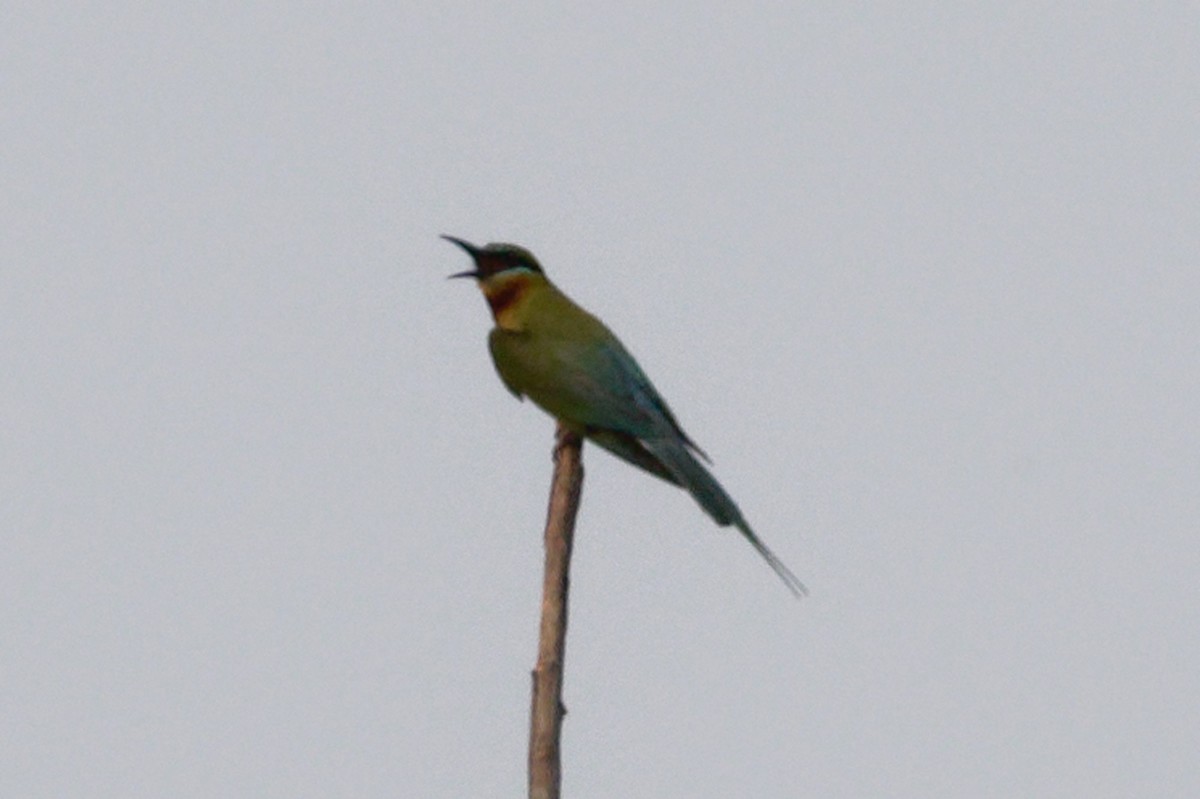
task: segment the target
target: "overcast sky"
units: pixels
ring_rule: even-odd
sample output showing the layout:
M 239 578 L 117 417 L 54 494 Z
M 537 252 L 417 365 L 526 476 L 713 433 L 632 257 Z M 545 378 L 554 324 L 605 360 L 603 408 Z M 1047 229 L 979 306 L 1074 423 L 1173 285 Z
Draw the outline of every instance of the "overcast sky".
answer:
M 688 496 L 590 447 L 576 546 L 565 693 L 564 790 L 567 797 L 1192 797 L 1200 795 L 1200 12 L 1194 4 L 608 4 L 596 12 L 557 3 L 171 4 L 8 4 L 0 34 L 0 789 L 2 797 L 509 797 L 522 795 L 553 421 L 504 392 L 486 353 L 487 308 L 470 283 L 444 279 L 469 263 L 437 234 L 529 246 L 561 288 L 609 323 L 640 361 L 756 529 L 813 592 L 798 603 L 735 531 L 717 529 Z

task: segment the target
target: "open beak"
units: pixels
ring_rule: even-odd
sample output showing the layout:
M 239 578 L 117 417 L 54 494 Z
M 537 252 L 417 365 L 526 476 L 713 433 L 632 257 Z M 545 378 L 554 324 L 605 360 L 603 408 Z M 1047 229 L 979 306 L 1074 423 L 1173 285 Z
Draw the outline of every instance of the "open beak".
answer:
M 458 246 L 468 253 L 476 261 L 479 249 L 472 244 L 464 240 L 448 235 L 441 235 L 442 238 Z M 449 278 L 479 278 L 480 274 L 477 268 L 449 275 Z

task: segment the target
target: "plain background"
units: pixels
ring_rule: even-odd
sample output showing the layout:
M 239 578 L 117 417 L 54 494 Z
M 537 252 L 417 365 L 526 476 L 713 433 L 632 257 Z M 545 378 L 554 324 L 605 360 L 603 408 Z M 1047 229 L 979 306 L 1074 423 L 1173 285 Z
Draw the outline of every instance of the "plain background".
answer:
M 0 795 L 8 797 L 508 797 L 522 795 L 552 421 L 504 392 L 486 355 L 487 309 L 471 284 L 443 279 L 470 264 L 437 234 L 528 245 L 561 287 L 608 322 L 637 356 L 759 532 L 813 591 L 797 603 L 736 533 L 716 529 L 688 497 L 591 448 L 576 551 L 566 683 L 565 790 L 569 797 L 1191 797 L 1200 795 L 1200 320 L 1200 12 L 1193 3 L 817 4 L 405 4 L 6 3 L 0 43 Z

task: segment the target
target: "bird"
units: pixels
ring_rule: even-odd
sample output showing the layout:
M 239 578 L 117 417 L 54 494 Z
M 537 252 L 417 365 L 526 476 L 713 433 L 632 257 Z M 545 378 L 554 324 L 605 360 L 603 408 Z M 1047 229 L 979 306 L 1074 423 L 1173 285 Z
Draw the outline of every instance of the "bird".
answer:
M 488 304 L 495 324 L 488 337 L 489 352 L 503 384 L 518 399 L 528 398 L 572 432 L 662 480 L 685 489 L 719 527 L 735 526 L 796 597 L 808 594 L 806 587 L 755 533 L 736 504 L 704 464 L 712 464 L 706 453 L 685 433 L 675 416 L 632 355 L 602 321 L 575 303 L 548 279 L 541 265 L 528 249 L 508 242 L 477 246 L 455 236 L 441 235 L 471 256 L 473 268 L 448 277 L 475 279 Z

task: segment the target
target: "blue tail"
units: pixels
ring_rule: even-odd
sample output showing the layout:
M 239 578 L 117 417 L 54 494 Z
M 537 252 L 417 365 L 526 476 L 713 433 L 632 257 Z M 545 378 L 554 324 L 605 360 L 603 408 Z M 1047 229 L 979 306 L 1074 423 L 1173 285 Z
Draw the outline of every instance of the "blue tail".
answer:
M 627 434 L 609 430 L 589 430 L 587 434 L 590 439 L 625 460 L 669 482 L 685 488 L 720 527 L 735 526 L 797 597 L 807 595 L 808 590 L 789 568 L 758 538 L 744 518 L 738 506 L 708 470 L 689 449 L 686 442 L 674 437 L 668 438 L 640 439 Z

